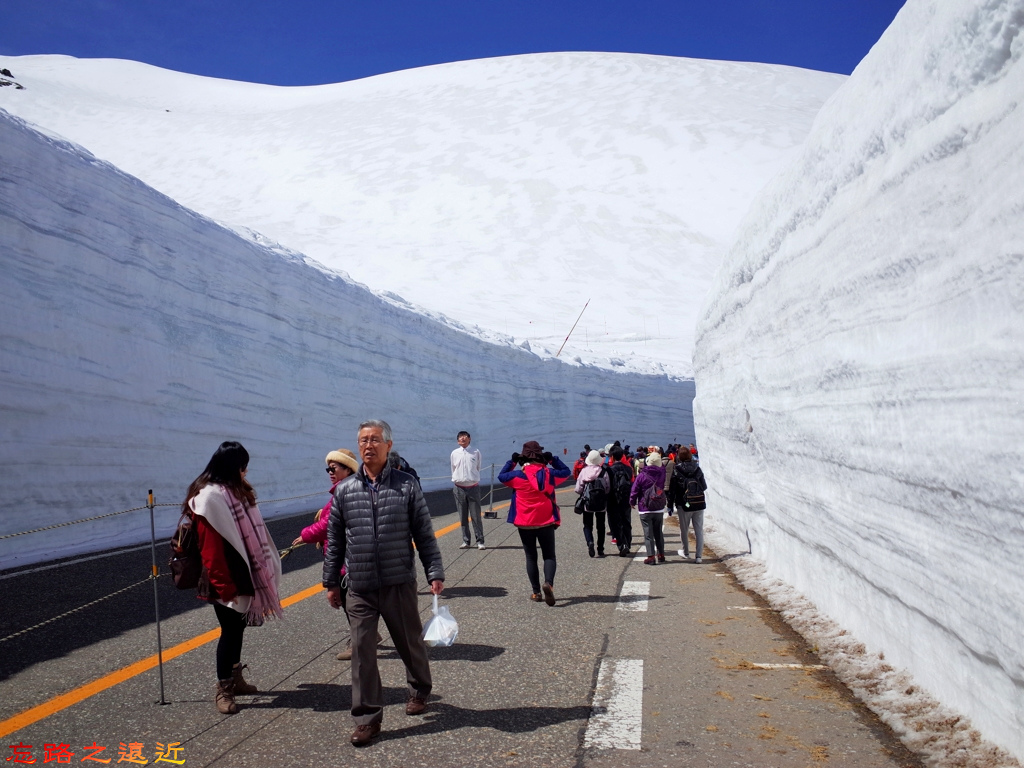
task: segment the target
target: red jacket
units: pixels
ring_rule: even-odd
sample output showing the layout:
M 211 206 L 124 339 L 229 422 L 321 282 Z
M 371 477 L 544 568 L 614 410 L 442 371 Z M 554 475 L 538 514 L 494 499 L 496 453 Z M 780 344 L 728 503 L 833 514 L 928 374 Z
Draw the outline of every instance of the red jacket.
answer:
M 195 527 L 203 565 L 203 575 L 210 585 L 208 595 L 200 594 L 200 598 L 212 601 L 219 599 L 228 603 L 238 595 L 254 595 L 255 593 L 248 567 L 243 555 L 235 551 L 202 515 L 195 514 L 192 519 Z
M 567 480 L 571 474 L 571 470 L 556 456 L 552 456 L 550 467 L 539 463 L 529 463 L 520 469 L 510 460 L 506 463 L 498 477 L 499 481 L 514 490 L 510 506 L 507 521 L 518 526 L 541 527 L 551 525 L 560 526 L 560 515 L 559 508 L 555 500 L 555 486 Z

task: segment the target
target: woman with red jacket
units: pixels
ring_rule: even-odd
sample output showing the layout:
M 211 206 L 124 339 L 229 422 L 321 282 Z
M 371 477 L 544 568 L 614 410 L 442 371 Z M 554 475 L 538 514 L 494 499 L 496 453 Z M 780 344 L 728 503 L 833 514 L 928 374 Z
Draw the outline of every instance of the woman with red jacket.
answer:
M 553 583 L 556 570 L 555 541 L 554 534 L 561 522 L 559 508 L 555 500 L 555 486 L 572 476 L 571 470 L 558 457 L 544 451 L 537 441 L 529 441 L 523 444 L 522 452 L 513 454 L 498 476 L 499 481 L 513 490 L 507 521 L 517 527 L 525 551 L 527 572 L 533 592 L 530 599 L 538 602 L 542 600 L 550 606 L 554 605 Z M 544 584 L 540 585 L 537 551 L 538 543 L 544 560 Z
M 198 596 L 212 603 L 221 627 L 221 634 L 216 653 L 217 683 L 215 700 L 218 712 L 231 715 L 238 711 L 235 695 L 255 694 L 259 690 L 243 679 L 240 661 L 244 627 L 261 625 L 265 619 L 282 616 L 279 589 L 281 570 L 279 554 L 261 516 L 253 488 L 246 480 L 249 454 L 240 443 L 228 441 L 221 444 L 203 471 L 189 487 L 181 509 L 193 519 L 203 564 Z

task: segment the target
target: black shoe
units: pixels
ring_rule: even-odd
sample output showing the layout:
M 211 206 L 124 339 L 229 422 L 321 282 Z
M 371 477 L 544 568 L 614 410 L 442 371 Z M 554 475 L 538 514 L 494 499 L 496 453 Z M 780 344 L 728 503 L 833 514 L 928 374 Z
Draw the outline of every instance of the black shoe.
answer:
M 597 557 L 599 558 L 603 558 L 605 557 L 605 553 L 603 549 L 598 549 L 597 552 Z
M 589 557 L 593 558 L 594 556 L 595 558 L 595 551 L 594 546 L 592 543 L 588 543 L 588 549 Z
M 628 547 L 622 547 L 619 551 L 619 557 L 630 557 L 631 553 Z

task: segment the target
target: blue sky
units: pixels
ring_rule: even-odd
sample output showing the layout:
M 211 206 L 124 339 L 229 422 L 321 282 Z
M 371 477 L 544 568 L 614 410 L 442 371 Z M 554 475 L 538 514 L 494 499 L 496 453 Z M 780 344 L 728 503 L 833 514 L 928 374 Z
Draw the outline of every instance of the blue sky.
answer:
M 264 0 L 4 0 L 0 14 L 0 55 L 60 53 L 83 57 L 127 58 L 194 74 L 282 85 L 296 85 L 338 82 L 401 69 L 460 60 L 535 52 L 577 50 L 618 51 L 776 63 L 849 74 L 895 17 L 904 0 L 586 0 L 292 0 L 283 3 Z

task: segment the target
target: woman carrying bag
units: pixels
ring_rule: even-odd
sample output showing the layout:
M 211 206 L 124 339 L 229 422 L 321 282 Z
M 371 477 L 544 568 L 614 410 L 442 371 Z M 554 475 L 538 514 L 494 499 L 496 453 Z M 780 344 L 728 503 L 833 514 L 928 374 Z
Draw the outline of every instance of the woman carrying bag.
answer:
M 182 508 L 194 521 L 203 567 L 198 590 L 199 597 L 212 603 L 221 627 L 221 634 L 216 653 L 217 682 L 215 700 L 218 712 L 231 715 L 239 711 L 234 696 L 256 694 L 258 689 L 244 680 L 240 663 L 243 634 L 246 626 L 260 626 L 265 619 L 283 616 L 279 595 L 281 568 L 278 552 L 262 518 L 253 488 L 245 479 L 250 455 L 240 443 L 228 441 L 221 444 L 203 471 L 190 485 Z
M 529 441 L 523 444 L 522 453 L 514 453 L 498 476 L 499 482 L 513 489 L 507 521 L 517 527 L 524 549 L 527 573 L 533 591 L 530 599 L 538 602 L 542 600 L 550 606 L 555 604 L 553 585 L 556 570 L 555 547 L 555 532 L 560 524 L 560 511 L 555 499 L 555 486 L 571 477 L 571 470 L 558 457 L 545 452 L 537 441 Z M 539 544 L 544 562 L 544 584 L 540 583 L 537 550 Z

